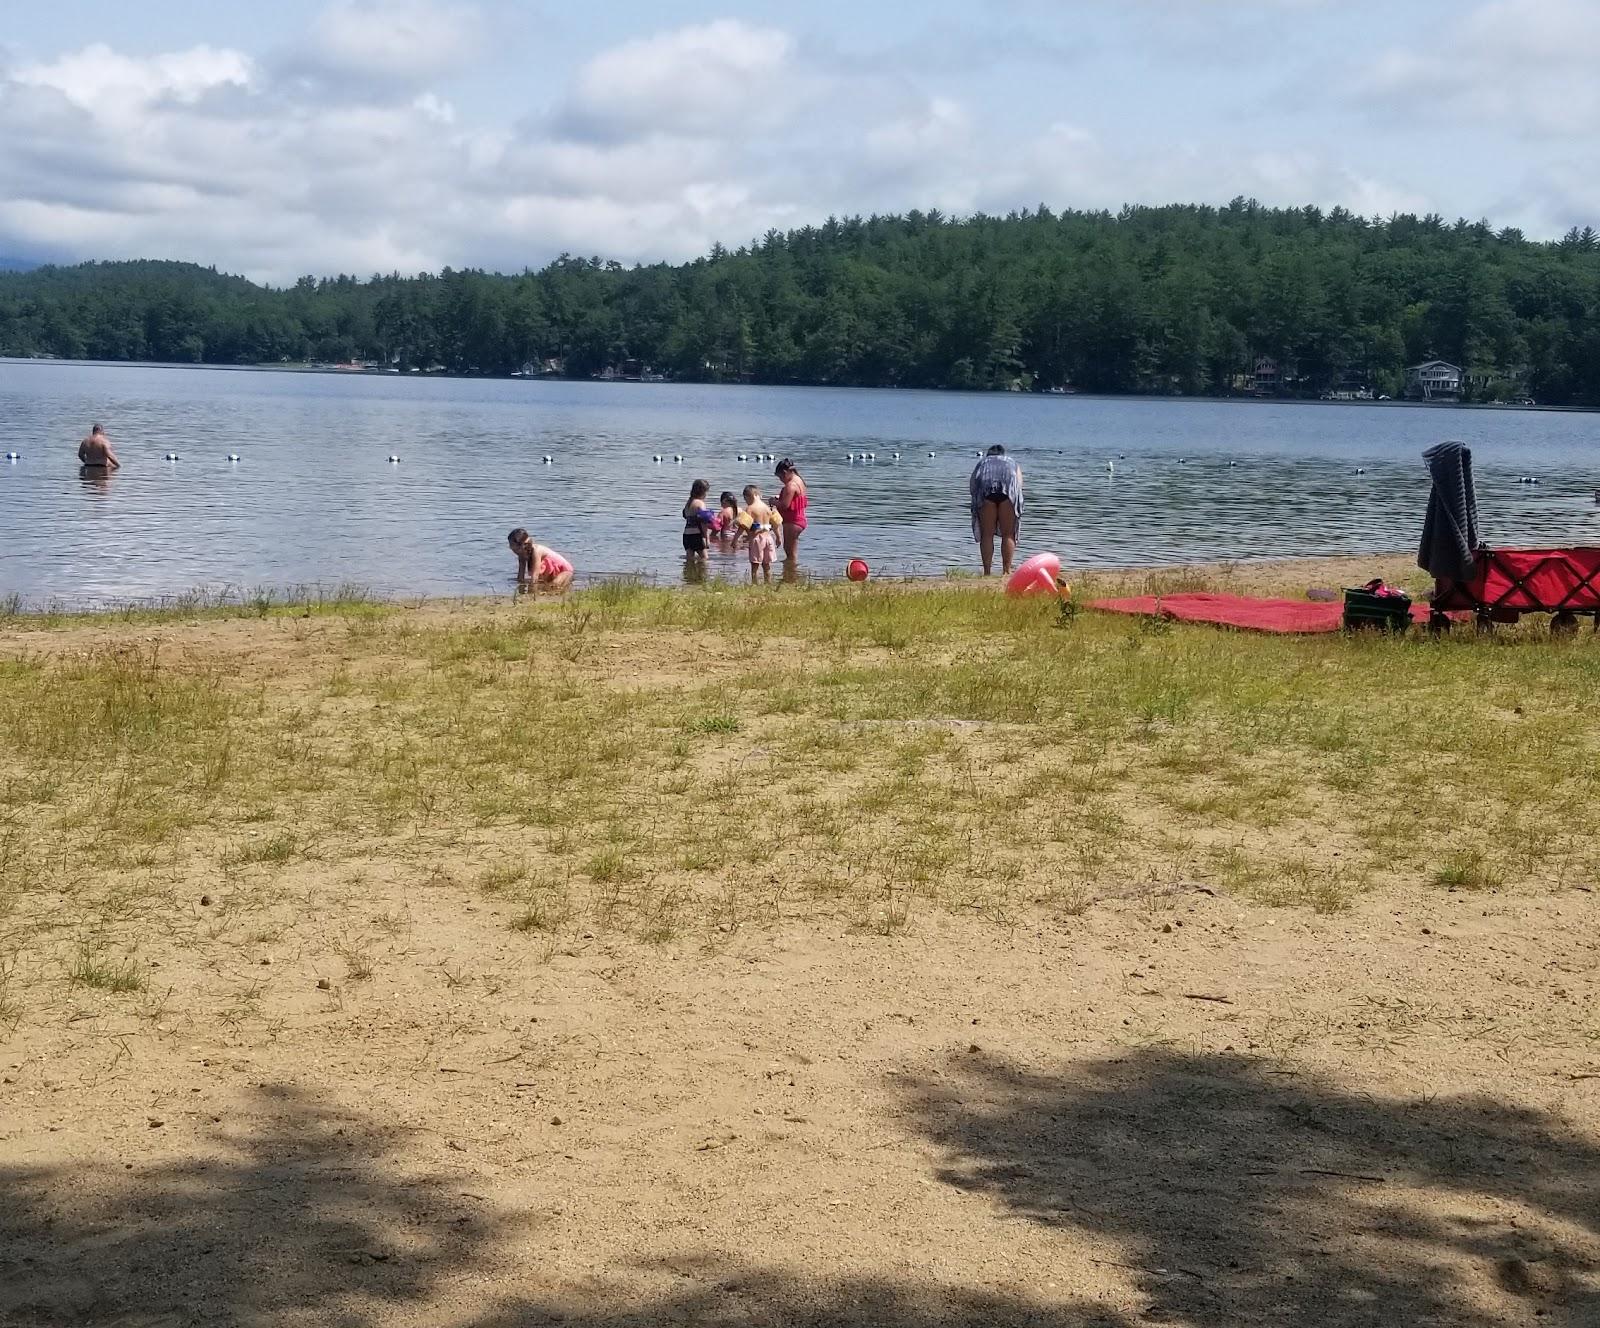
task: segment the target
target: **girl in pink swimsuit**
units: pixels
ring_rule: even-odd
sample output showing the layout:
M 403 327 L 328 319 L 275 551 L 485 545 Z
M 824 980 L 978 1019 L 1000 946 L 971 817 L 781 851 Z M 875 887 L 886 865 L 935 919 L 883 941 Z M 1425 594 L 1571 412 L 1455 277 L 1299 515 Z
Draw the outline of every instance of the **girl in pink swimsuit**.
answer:
M 574 575 L 574 566 L 554 549 L 535 543 L 525 528 L 518 527 L 508 534 L 508 544 L 518 560 L 517 580 L 520 587 L 526 589 L 539 588 L 563 591 L 570 585 Z
M 782 535 L 786 561 L 791 567 L 797 565 L 799 537 L 807 526 L 807 512 L 808 497 L 805 482 L 792 461 L 787 457 L 778 462 L 775 473 L 783 485 L 774 503 L 782 519 Z

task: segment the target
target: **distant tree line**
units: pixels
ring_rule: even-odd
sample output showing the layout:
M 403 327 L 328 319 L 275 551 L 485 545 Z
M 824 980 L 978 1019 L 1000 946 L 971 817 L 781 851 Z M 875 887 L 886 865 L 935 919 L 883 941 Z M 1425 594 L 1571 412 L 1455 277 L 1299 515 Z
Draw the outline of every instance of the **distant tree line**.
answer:
M 0 274 L 0 354 L 232 364 L 367 361 L 387 366 L 494 375 L 533 369 L 582 379 L 631 363 L 681 380 L 1031 390 L 1070 386 L 1086 391 L 1223 395 L 1256 389 L 1263 358 L 1280 367 L 1271 390 L 1311 396 L 1356 385 L 1398 396 L 1405 366 L 1436 357 L 1462 366 L 1479 398 L 1531 395 L 1544 402 L 1600 405 L 1600 238 L 1588 228 L 1554 242 L 1532 242 L 1516 230 L 1413 214 L 1372 221 L 1340 209 L 1269 209 L 1242 198 L 1225 207 L 1187 206 L 1056 213 L 1047 208 L 953 220 L 936 212 L 829 220 L 680 265 L 633 266 L 568 256 L 516 276 L 447 269 L 437 275 L 307 278 L 279 290 L 191 265 L 159 262 L 97 263 Z

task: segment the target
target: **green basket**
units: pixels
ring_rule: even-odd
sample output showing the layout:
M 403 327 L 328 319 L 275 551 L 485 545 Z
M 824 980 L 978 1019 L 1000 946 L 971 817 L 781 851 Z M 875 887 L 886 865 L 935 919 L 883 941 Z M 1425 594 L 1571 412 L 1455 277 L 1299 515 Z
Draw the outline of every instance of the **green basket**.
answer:
M 1382 630 L 1405 632 L 1411 624 L 1411 598 L 1403 594 L 1380 595 L 1366 588 L 1345 588 L 1343 623 L 1347 629 L 1374 628 Z

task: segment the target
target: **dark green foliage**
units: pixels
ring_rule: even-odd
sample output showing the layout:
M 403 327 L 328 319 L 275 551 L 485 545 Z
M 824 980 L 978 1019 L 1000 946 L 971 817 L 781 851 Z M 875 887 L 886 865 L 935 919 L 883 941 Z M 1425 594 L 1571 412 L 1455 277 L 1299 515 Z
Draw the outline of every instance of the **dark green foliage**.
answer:
M 1338 209 L 1267 209 L 1243 198 L 1225 207 L 1126 208 L 1120 214 L 1036 211 L 955 221 L 935 213 L 832 220 L 678 266 L 633 267 L 564 255 L 541 271 L 509 276 L 446 269 L 436 276 L 311 279 L 278 291 L 186 264 L 138 261 L 0 274 L 0 354 L 225 363 L 359 360 L 496 375 L 554 360 L 568 377 L 587 377 L 630 359 L 685 380 L 1042 390 L 1067 383 L 1087 391 L 1221 394 L 1256 389 L 1255 364 L 1267 356 L 1283 369 L 1273 391 L 1302 396 L 1359 386 L 1399 396 L 1404 366 L 1436 355 L 1465 367 L 1475 399 L 1533 396 L 1548 403 L 1600 404 L 1600 241 L 1587 229 L 1546 244 L 1478 223 L 1402 215 L 1374 222 Z

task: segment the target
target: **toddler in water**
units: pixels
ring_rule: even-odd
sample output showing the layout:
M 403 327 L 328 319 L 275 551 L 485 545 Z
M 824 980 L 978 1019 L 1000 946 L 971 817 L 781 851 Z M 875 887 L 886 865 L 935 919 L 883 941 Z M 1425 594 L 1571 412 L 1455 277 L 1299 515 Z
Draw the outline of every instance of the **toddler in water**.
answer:
M 552 549 L 534 542 L 526 529 L 519 527 L 508 533 L 508 544 L 518 560 L 517 582 L 520 588 L 531 589 L 535 587 L 563 591 L 570 585 L 574 574 L 573 564 Z
M 715 524 L 713 529 L 726 547 L 732 548 L 740 533 L 738 501 L 734 494 L 728 491 L 723 491 L 719 500 L 720 505 Z
M 748 519 L 748 545 L 752 585 L 757 579 L 758 570 L 765 580 L 770 583 L 772 566 L 775 558 L 780 520 L 777 514 L 763 499 L 757 486 L 749 485 L 743 491 L 746 504 L 745 515 Z

